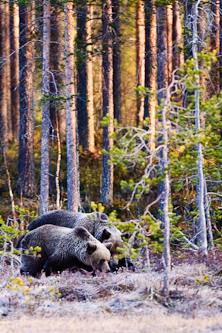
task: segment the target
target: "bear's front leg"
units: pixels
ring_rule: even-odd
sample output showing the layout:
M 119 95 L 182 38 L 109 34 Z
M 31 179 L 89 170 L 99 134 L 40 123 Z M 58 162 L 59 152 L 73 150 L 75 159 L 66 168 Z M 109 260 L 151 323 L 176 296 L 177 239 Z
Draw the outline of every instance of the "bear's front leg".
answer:
M 59 268 L 58 255 L 55 253 L 49 257 L 46 261 L 44 266 L 43 266 L 45 273 L 46 276 L 50 276 L 52 272 L 56 273 L 57 272 L 60 270 Z

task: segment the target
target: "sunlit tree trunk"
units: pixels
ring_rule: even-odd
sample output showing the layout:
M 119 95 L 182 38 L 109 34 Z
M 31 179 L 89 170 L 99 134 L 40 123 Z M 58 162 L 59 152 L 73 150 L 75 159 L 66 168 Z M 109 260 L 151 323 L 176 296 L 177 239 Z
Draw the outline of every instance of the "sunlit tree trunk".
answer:
M 173 6 L 168 4 L 166 9 L 167 11 L 167 37 L 168 55 L 168 84 L 170 84 L 172 76 L 172 50 L 173 44 L 172 40 L 173 34 Z
M 42 111 L 42 122 L 41 145 L 41 155 L 40 194 L 40 215 L 48 211 L 49 197 L 49 129 L 50 121 L 49 123 L 50 101 L 50 78 L 49 74 L 50 58 L 50 5 L 49 1 L 45 0 L 43 2 L 43 71 L 42 80 L 43 84 L 42 88 L 43 92 Z
M 118 0 L 112 0 L 113 20 L 113 29 L 114 33 L 113 44 L 113 89 L 114 111 L 114 118 L 117 119 L 118 123 L 122 123 L 121 104 L 121 66 L 120 37 L 121 30 L 120 29 L 120 1 Z
M 182 31 L 182 25 L 180 13 L 180 8 L 179 3 L 177 0 L 173 5 L 173 40 L 174 44 L 173 59 L 173 70 L 176 68 L 180 67 L 184 62 L 183 46 Z
M 92 34 L 91 25 L 92 27 L 93 11 L 93 5 L 89 4 L 87 7 L 86 34 L 87 32 L 87 45 L 86 49 L 88 54 L 86 61 L 86 66 L 87 88 L 87 107 L 88 129 L 88 140 L 87 147 L 88 145 L 88 150 L 93 153 L 95 150 L 95 143 L 94 122 L 94 115 L 93 94 L 93 65 L 92 58 L 91 54 L 93 50 L 91 34 Z
M 158 90 L 168 87 L 168 68 L 167 57 L 168 59 L 167 50 L 168 45 L 167 42 L 167 35 L 166 6 L 158 6 L 157 9 L 157 80 Z M 164 217 L 163 213 L 164 209 L 164 199 L 166 190 L 165 187 L 165 182 L 160 182 L 158 188 L 159 194 L 163 194 L 162 195 L 159 201 L 159 218 L 162 222 L 162 227 L 164 227 Z M 164 171 L 163 148 L 159 149 L 159 163 L 160 173 L 162 174 Z M 158 93 L 158 105 L 161 105 L 162 100 L 166 98 L 166 94 L 165 90 Z M 161 146 L 163 137 L 159 135 L 158 142 Z
M 110 46 L 112 39 L 112 35 L 110 29 L 110 24 L 112 21 L 112 5 L 111 0 L 106 0 L 103 6 L 102 20 L 103 42 L 103 116 L 109 115 L 110 119 L 110 124 L 103 128 L 103 149 L 109 152 L 113 145 L 113 139 L 109 138 L 109 134 L 113 133 L 113 118 L 114 114 L 113 99 L 113 56 L 112 47 Z M 101 202 L 107 204 L 111 204 L 113 200 L 113 163 L 110 163 L 110 159 L 107 155 L 103 154 L 102 179 L 102 185 Z
M 74 84 L 74 54 L 73 56 L 74 48 L 74 28 L 73 9 L 73 5 L 70 1 L 64 5 L 65 19 L 64 18 L 65 25 L 65 74 L 66 96 L 66 135 L 67 157 L 67 188 L 68 206 L 68 210 L 78 211 L 79 191 L 77 163 L 77 141 L 76 104 Z
M 145 55 L 145 18 L 144 5 L 144 1 L 140 0 L 139 0 L 136 5 L 136 40 L 137 62 L 137 86 L 144 86 L 145 84 L 145 59 L 144 61 Z M 144 98 L 142 95 L 141 98 L 137 96 L 137 124 L 141 124 L 143 122 L 144 116 Z
M 7 155 L 8 130 L 7 132 L 7 91 L 6 87 L 7 88 L 5 83 L 7 78 L 6 66 L 3 62 L 3 67 L 2 65 L 0 69 L 1 73 L 0 92 L 0 112 L 1 132 L 0 131 L 1 139 L 1 149 L 5 148 L 5 152 Z M 5 56 L 6 52 L 5 47 L 6 43 L 6 39 L 5 18 L 4 20 L 5 12 L 5 8 L 3 3 L 0 3 L 0 39 L 1 44 L 0 45 L 0 55 L 3 60 L 4 61 Z
M 33 67 L 32 64 L 33 60 L 33 45 L 30 40 L 31 34 L 30 35 L 32 20 L 32 7 L 21 4 L 19 8 L 20 25 L 19 23 L 20 37 L 19 62 L 19 68 L 20 72 L 19 79 L 20 109 L 19 143 L 18 170 L 18 191 L 20 195 L 21 203 L 22 205 L 22 194 L 31 195 L 36 192 L 36 188 L 34 172 L 34 119 L 32 109 L 33 72 L 32 74 Z
M 20 107 L 19 105 L 20 101 L 19 96 L 19 7 L 16 3 L 12 3 L 12 9 L 13 17 L 12 15 L 10 19 L 11 35 L 11 51 L 13 51 L 18 50 L 11 57 L 11 97 L 12 127 L 12 131 L 14 140 L 18 141 L 19 137 L 19 117 L 20 119 L 19 112 Z
M 6 87 L 7 105 L 7 124 L 8 130 L 7 128 L 8 134 L 8 138 L 10 141 L 13 137 L 12 128 L 12 122 L 11 101 L 11 76 L 10 59 L 8 58 L 5 65 L 6 67 L 6 79 L 5 83 Z M 5 56 L 9 58 L 10 52 L 10 11 L 9 0 L 5 0 L 7 1 L 4 1 L 5 13 L 4 17 L 5 23 Z
M 145 87 L 149 88 L 150 92 L 156 90 L 157 86 L 156 79 L 157 81 L 157 65 L 156 61 L 157 53 L 156 36 L 157 38 L 156 21 L 156 15 L 155 0 L 147 1 L 145 3 Z M 149 116 L 149 131 L 151 132 L 150 137 L 150 146 L 151 152 L 155 147 L 155 135 L 156 113 L 156 108 L 157 102 L 155 96 L 146 95 L 144 102 L 144 119 Z

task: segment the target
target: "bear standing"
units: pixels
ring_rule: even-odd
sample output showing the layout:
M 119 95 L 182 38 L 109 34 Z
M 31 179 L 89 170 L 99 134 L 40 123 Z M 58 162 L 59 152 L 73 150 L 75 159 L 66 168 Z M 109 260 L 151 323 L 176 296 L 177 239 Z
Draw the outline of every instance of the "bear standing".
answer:
M 111 242 L 112 244 L 111 250 L 111 254 L 115 254 L 117 252 L 116 249 L 118 247 L 123 247 L 122 235 L 120 231 L 114 226 L 108 226 L 108 218 L 106 214 L 97 212 L 87 214 L 87 213 L 74 212 L 65 210 L 55 210 L 46 213 L 40 216 L 34 220 L 28 225 L 27 230 L 31 231 L 43 225 L 50 224 L 61 226 L 69 228 L 74 228 L 78 226 L 81 226 L 87 229 L 96 239 L 105 244 Z M 20 248 L 22 239 L 23 239 L 24 235 L 17 240 L 16 248 Z
M 85 267 L 92 268 L 94 274 L 97 269 L 101 271 L 109 271 L 110 252 L 107 248 L 111 247 L 112 243 L 107 243 L 106 246 L 97 240 L 83 227 L 77 227 L 73 229 L 69 228 L 51 225 L 44 225 L 32 231 L 25 235 L 25 236 L 21 242 L 22 251 L 21 258 L 21 266 L 20 273 L 27 273 L 35 277 L 40 276 L 43 268 L 47 277 L 53 272 L 60 272 L 75 265 L 79 267 Z M 38 246 L 42 248 L 39 255 L 34 255 L 29 251 L 30 247 L 34 248 Z

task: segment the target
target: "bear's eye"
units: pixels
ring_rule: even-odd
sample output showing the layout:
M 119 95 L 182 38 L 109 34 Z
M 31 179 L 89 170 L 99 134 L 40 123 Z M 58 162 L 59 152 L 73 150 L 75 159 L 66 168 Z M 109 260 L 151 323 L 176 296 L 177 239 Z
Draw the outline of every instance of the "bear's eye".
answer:
M 100 261 L 100 265 L 102 265 L 105 261 L 106 260 L 102 259 Z

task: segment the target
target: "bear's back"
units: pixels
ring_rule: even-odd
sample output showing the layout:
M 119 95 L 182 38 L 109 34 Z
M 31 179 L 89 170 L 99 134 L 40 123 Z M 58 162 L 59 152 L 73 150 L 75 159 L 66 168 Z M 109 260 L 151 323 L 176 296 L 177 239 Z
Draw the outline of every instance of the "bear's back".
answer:
M 75 212 L 64 210 L 55 210 L 46 213 L 40 216 L 29 224 L 27 228 L 30 231 L 39 227 L 46 224 L 51 224 L 59 226 L 61 226 L 69 228 L 73 228 L 77 226 L 84 226 L 88 230 L 92 228 L 92 222 L 93 218 L 90 217 L 90 214 Z

